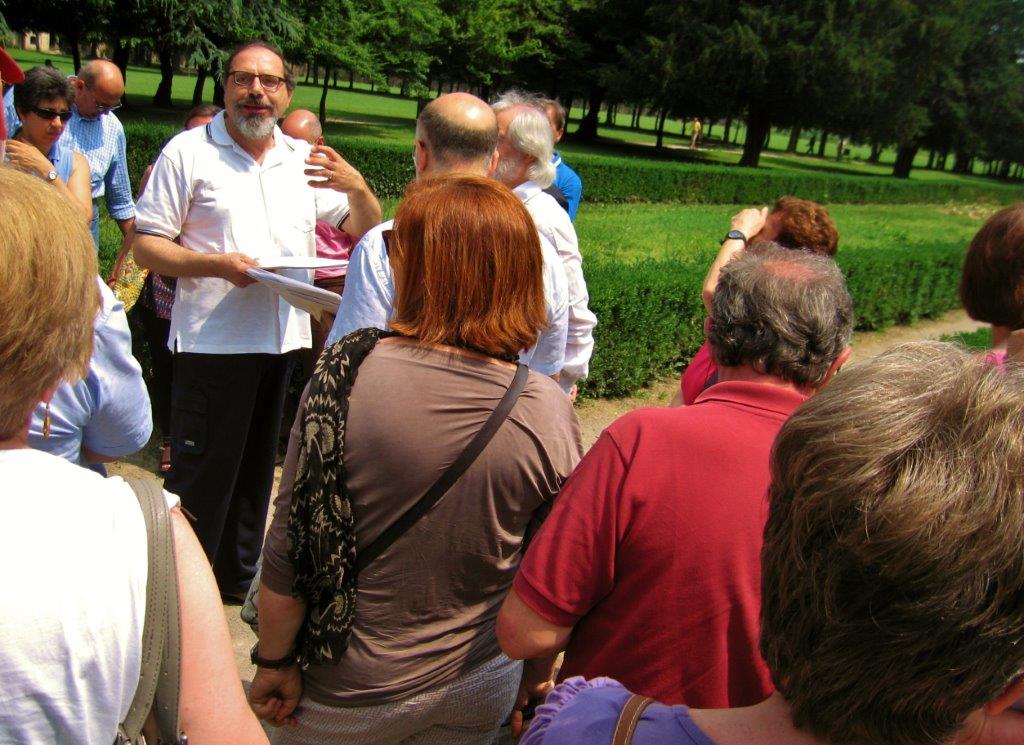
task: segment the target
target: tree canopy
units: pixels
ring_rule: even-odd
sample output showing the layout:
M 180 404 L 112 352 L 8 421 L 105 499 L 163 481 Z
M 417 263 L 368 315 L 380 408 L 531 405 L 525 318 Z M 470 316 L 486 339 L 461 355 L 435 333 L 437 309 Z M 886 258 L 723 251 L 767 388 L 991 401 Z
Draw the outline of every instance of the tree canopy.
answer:
M 398 83 L 404 94 L 423 98 L 445 86 L 472 89 L 486 98 L 506 87 L 525 87 L 568 102 L 583 102 L 584 114 L 573 135 L 584 142 L 596 138 L 601 108 L 627 104 L 656 116 L 659 147 L 666 118 L 745 119 L 747 135 L 740 164 L 756 167 L 771 127 L 791 129 L 791 149 L 801 131 L 815 130 L 898 149 L 894 175 L 906 177 L 920 147 L 955 159 L 955 167 L 965 171 L 976 157 L 999 164 L 1000 174 L 1024 160 L 1024 146 L 1017 135 L 1024 121 L 1024 0 L 743 0 L 371 0 L 78 0 L 8 0 L 0 5 L 0 29 L 51 31 L 73 52 L 77 66 L 83 46 L 107 41 L 123 70 L 132 49 L 158 55 L 164 79 L 153 103 L 170 105 L 170 81 L 180 64 L 200 71 L 197 99 L 206 76 L 217 73 L 227 51 L 241 40 L 258 36 L 278 43 L 290 59 L 323 76 L 322 117 L 329 78 L 342 72 L 376 84 Z

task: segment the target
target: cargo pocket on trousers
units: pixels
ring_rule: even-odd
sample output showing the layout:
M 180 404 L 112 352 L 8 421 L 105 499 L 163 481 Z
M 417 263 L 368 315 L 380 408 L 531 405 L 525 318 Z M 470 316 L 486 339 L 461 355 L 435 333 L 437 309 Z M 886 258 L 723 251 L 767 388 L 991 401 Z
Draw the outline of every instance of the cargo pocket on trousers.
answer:
M 176 433 L 172 445 L 178 452 L 190 454 L 202 454 L 205 450 L 207 434 L 207 402 L 205 397 L 198 393 L 190 392 L 173 396 L 172 405 L 172 416 L 177 426 L 172 428 Z

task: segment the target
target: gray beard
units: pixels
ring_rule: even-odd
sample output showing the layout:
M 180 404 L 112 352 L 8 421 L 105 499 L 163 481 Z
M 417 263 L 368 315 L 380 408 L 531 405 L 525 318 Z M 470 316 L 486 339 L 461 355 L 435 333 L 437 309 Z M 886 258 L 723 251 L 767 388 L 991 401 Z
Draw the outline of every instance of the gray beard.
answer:
M 259 116 L 247 117 L 241 110 L 243 105 L 239 104 L 236 108 L 234 122 L 241 135 L 246 139 L 257 141 L 266 139 L 273 131 L 276 124 L 276 119 L 272 116 Z

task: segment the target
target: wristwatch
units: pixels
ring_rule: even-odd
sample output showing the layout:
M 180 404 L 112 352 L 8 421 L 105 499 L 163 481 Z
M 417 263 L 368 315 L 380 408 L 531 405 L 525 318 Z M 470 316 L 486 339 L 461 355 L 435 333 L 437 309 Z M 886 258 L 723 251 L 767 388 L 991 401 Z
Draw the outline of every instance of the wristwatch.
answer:
M 728 231 L 725 237 L 723 238 L 722 243 L 726 242 L 728 240 L 738 240 L 742 241 L 745 248 L 748 243 L 748 239 L 741 231 L 732 229 Z
M 46 175 L 46 179 L 50 182 L 54 182 L 57 180 L 58 174 L 56 170 L 51 169 Z
M 250 661 L 255 666 L 275 670 L 279 670 L 287 668 L 295 664 L 298 660 L 298 655 L 295 649 L 294 649 L 282 658 L 273 660 L 260 657 L 258 653 L 259 642 L 257 641 L 250 650 Z

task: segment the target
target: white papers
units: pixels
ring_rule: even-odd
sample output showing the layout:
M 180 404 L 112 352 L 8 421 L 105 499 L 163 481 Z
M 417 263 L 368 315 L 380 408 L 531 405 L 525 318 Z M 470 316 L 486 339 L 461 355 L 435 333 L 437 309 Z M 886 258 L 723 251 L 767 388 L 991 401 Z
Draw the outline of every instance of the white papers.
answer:
M 246 270 L 247 274 L 279 295 L 292 306 L 309 312 L 312 317 L 319 320 L 324 311 L 336 314 L 340 304 L 340 295 L 314 286 L 308 283 L 286 277 L 258 268 L 251 268 Z
M 322 258 L 314 256 L 278 256 L 256 259 L 262 269 L 278 269 L 282 268 L 313 269 L 344 267 L 348 265 L 348 260 Z

